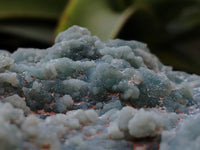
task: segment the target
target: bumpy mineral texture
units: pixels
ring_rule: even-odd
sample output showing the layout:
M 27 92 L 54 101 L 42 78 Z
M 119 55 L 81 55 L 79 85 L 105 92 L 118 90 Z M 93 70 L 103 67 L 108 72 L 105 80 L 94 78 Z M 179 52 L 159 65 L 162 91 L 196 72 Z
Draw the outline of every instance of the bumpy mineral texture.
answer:
M 199 127 L 200 119 L 199 115 L 200 92 L 200 77 L 196 75 L 191 75 L 183 72 L 173 71 L 171 67 L 165 66 L 151 53 L 145 44 L 137 41 L 111 40 L 103 42 L 95 36 L 91 36 L 89 30 L 77 26 L 73 26 L 64 32 L 60 33 L 55 40 L 55 44 L 51 47 L 46 49 L 28 49 L 20 48 L 12 54 L 4 50 L 0 50 L 0 150 L 7 150 L 26 149 L 31 150 L 49 149 L 54 150 L 111 150 L 154 149 L 170 150 L 181 149 L 188 149 L 199 150 L 200 144 L 200 131 Z

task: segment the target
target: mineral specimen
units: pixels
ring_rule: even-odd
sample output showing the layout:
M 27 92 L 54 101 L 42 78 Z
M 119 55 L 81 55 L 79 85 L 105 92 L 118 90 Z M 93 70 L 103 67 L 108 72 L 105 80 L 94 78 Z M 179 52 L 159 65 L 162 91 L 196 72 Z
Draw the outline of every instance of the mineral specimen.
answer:
M 13 150 L 20 149 L 37 150 L 42 149 L 63 150 L 67 149 L 76 150 L 119 150 L 123 149 L 127 150 L 139 147 L 147 149 L 181 149 L 185 148 L 196 150 L 200 147 L 199 141 L 200 137 L 198 124 L 199 124 L 200 81 L 200 77 L 196 75 L 192 75 L 178 71 L 173 71 L 171 67 L 163 65 L 155 55 L 151 54 L 145 43 L 134 41 L 126 41 L 118 39 L 103 42 L 95 36 L 91 36 L 89 30 L 76 26 L 74 26 L 59 34 L 55 40 L 55 44 L 51 47 L 46 49 L 28 49 L 20 48 L 12 54 L 4 50 L 0 50 L 0 150 Z

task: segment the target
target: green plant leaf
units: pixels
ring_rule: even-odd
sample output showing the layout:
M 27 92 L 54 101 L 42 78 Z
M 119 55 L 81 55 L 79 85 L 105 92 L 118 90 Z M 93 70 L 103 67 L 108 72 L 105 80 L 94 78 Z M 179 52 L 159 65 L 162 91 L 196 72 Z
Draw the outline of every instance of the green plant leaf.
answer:
M 0 19 L 5 18 L 9 18 L 24 17 L 28 18 L 32 17 L 37 18 L 44 18 L 57 19 L 62 11 L 63 11 L 65 5 L 67 1 L 65 0 L 27 0 L 0 0 Z
M 121 12 L 116 11 L 110 7 L 109 6 L 107 1 L 105 0 L 70 0 L 59 22 L 56 33 L 57 34 L 62 31 L 75 24 L 84 27 L 88 28 L 91 32 L 92 34 L 96 35 L 101 38 L 99 39 L 105 40 L 116 37 L 121 28 L 126 21 L 131 15 L 132 14 L 139 9 L 144 9 L 148 10 L 146 6 L 140 5 L 132 5 L 128 7 L 128 8 Z
M 23 45 L 23 40 L 24 38 L 24 43 L 27 41 L 37 41 L 37 42 L 42 44 L 43 45 L 51 45 L 54 33 L 55 28 L 57 21 L 63 10 L 68 0 L 27 0 L 29 1 L 23 0 L 0 0 L 0 38 L 8 37 L 12 38 L 16 38 L 16 41 L 18 41 L 18 38 L 22 40 L 20 42 L 18 46 L 20 46 L 20 43 Z M 8 38 L 8 42 L 4 39 L 4 43 L 0 43 L 0 45 L 5 45 L 4 47 L 6 47 L 6 42 L 7 44 L 8 43 L 8 47 L 13 44 L 13 49 L 15 49 L 15 47 L 16 43 L 9 43 L 9 39 Z

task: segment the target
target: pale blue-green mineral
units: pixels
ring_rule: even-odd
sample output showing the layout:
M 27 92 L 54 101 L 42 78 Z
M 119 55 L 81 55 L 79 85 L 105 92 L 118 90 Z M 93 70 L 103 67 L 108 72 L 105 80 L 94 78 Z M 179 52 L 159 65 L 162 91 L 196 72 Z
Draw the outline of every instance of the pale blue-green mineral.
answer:
M 86 29 L 78 26 L 74 26 L 56 36 L 54 45 L 48 49 L 19 48 L 12 54 L 4 50 L 0 50 L 0 150 L 16 150 L 20 149 L 37 150 L 41 149 L 62 150 L 119 150 L 123 149 L 127 150 L 136 149 L 141 138 L 141 144 L 149 146 L 149 148 L 166 150 L 187 149 L 199 150 L 200 144 L 199 120 L 200 88 L 200 77 L 196 75 L 192 75 L 179 71 L 173 71 L 171 67 L 163 65 L 155 55 L 151 54 L 146 44 L 135 41 L 126 41 L 118 39 L 102 42 L 97 36 L 91 36 L 90 32 Z

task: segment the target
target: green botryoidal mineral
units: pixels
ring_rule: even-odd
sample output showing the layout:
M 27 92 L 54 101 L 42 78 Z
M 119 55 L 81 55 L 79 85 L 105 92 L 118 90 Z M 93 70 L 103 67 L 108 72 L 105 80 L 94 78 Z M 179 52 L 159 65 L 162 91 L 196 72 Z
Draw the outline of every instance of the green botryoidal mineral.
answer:
M 196 75 L 190 75 L 186 73 L 178 71 L 174 71 L 169 67 L 162 64 L 157 57 L 151 54 L 145 43 L 134 41 L 126 41 L 118 39 L 105 42 L 100 41 L 97 36 L 91 36 L 89 30 L 76 26 L 74 26 L 58 35 L 53 46 L 46 49 L 26 49 L 20 48 L 12 54 L 1 49 L 0 54 L 0 112 L 0 133 L 4 133 L 4 137 L 0 134 L 0 146 L 2 138 L 7 143 L 12 143 L 11 147 L 3 145 L 3 149 L 39 149 L 45 146 L 51 149 L 78 149 L 83 148 L 91 150 L 93 144 L 98 145 L 97 143 L 107 143 L 104 145 L 100 144 L 98 149 L 108 149 L 109 146 L 115 149 L 132 149 L 133 144 L 126 139 L 135 138 L 155 137 L 165 131 L 169 131 L 177 126 L 179 120 L 188 118 L 190 113 L 196 113 L 200 100 L 200 77 Z M 7 133 L 2 132 L 7 130 L 6 126 L 11 126 L 12 130 L 16 132 L 17 141 L 15 141 L 8 131 Z M 18 119 L 13 118 L 14 112 Z M 164 143 L 171 143 L 167 139 Z M 68 142 L 61 142 L 60 139 L 62 139 Z M 188 125 L 179 130 L 187 128 Z M 163 136 L 168 135 L 164 132 Z M 32 113 L 38 116 L 30 115 Z M 200 137 L 199 133 L 196 137 Z
M 124 102 L 129 102 L 135 107 L 150 107 L 161 106 L 169 111 L 175 111 L 180 109 L 185 112 L 189 109 L 185 106 L 189 106 L 196 103 L 194 98 L 192 95 L 192 85 L 186 82 L 188 79 L 199 78 L 195 76 L 190 76 L 186 73 L 176 72 L 172 71 L 169 67 L 163 65 L 148 49 L 145 44 L 135 41 L 112 40 L 105 42 L 101 42 L 96 36 L 91 36 L 89 30 L 75 26 L 58 35 L 53 46 L 45 50 L 33 49 L 19 49 L 12 54 L 5 51 L 1 51 L 1 65 L 0 84 L 7 87 L 2 95 L 6 96 L 6 90 L 14 94 L 18 94 L 20 96 L 24 95 L 28 106 L 33 110 L 42 109 L 44 106 L 49 104 L 57 98 L 55 95 L 63 95 L 67 94 L 74 98 L 88 97 L 88 99 L 96 102 L 109 100 L 109 94 L 119 93 L 118 99 Z M 172 105 L 177 107 L 171 108 Z M 180 95 L 176 99 L 176 95 Z M 49 94 L 54 92 L 54 95 Z

